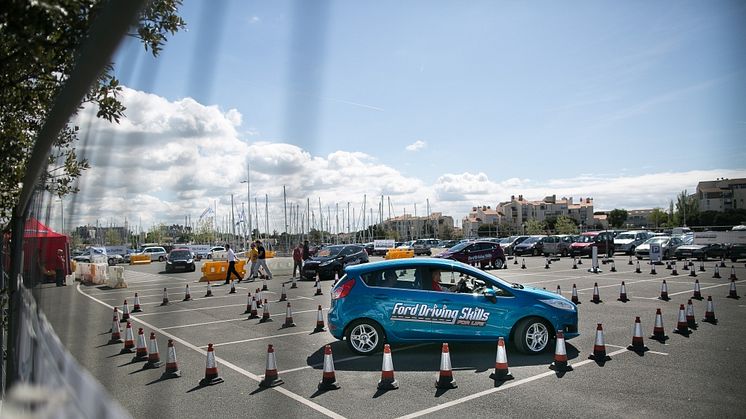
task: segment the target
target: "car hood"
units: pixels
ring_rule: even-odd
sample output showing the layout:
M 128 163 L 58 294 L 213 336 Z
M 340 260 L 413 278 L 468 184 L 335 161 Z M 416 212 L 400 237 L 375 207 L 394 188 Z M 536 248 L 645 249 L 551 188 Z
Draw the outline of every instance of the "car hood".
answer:
M 525 286 L 524 285 L 524 289 L 518 291 L 520 291 L 538 299 L 563 299 L 569 301 L 567 298 L 556 293 L 540 288 Z
M 614 239 L 614 244 L 619 244 L 624 245 L 629 244 L 635 241 L 635 239 Z
M 582 248 L 590 246 L 593 243 L 572 243 L 570 246 L 574 248 Z
M 320 263 L 332 260 L 338 257 L 339 256 L 314 256 L 305 262 L 315 262 Z
M 642 244 L 638 245 L 636 249 L 641 250 L 649 250 L 650 246 L 650 244 L 648 243 L 644 243 Z
M 707 246 L 701 245 L 683 245 L 678 247 L 677 246 L 677 250 L 699 250 L 704 248 Z

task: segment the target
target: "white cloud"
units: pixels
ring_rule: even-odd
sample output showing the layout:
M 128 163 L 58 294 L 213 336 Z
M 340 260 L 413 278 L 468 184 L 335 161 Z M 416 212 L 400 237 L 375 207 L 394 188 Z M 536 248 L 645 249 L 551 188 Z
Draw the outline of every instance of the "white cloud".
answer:
M 254 24 L 260 22 L 261 20 L 258 16 L 254 15 L 248 19 L 248 20 L 250 24 Z
M 427 143 L 426 142 L 421 140 L 418 140 L 413 143 L 409 145 L 408 145 L 404 148 L 408 151 L 415 152 L 420 150 L 426 147 Z
M 457 223 L 475 205 L 495 205 L 517 194 L 536 201 L 551 194 L 576 198 L 593 197 L 596 209 L 666 207 L 670 199 L 683 189 L 693 191 L 699 180 L 746 177 L 746 170 L 717 170 L 653 173 L 637 175 L 586 175 L 545 180 L 521 178 L 499 178 L 493 173 L 445 173 L 431 183 L 404 174 L 371 155 L 355 151 L 338 150 L 325 156 L 315 155 L 295 145 L 264 141 L 260 132 L 252 128 L 249 133 L 241 125 L 244 118 L 237 110 L 202 105 L 190 98 L 170 101 L 158 96 L 125 88 L 121 99 L 127 107 L 127 118 L 117 125 L 97 118 L 87 108 L 74 121 L 81 129 L 82 140 L 79 150 L 90 160 L 92 169 L 86 171 L 80 181 L 80 194 L 65 199 L 66 227 L 99 222 L 121 225 L 126 217 L 131 225 L 142 222 L 144 229 L 154 223 L 183 223 L 186 215 L 196 220 L 205 208 L 217 202 L 219 220 L 228 213 L 231 193 L 238 205 L 246 199 L 246 163 L 251 165 L 252 211 L 255 197 L 260 210 L 260 224 L 264 226 L 264 197 L 269 199 L 270 229 L 282 231 L 284 222 L 282 192 L 285 185 L 289 205 L 305 211 L 307 198 L 317 220 L 321 200 L 324 216 L 330 215 L 335 226 L 337 203 L 340 207 L 340 223 L 345 224 L 341 211 L 346 211 L 348 202 L 360 220 L 365 195 L 365 215 L 377 218 L 381 196 L 390 197 L 393 216 L 406 211 L 423 215 L 429 198 L 431 209 L 453 216 Z M 406 148 L 422 149 L 426 142 L 417 141 Z M 51 219 L 54 223 L 59 217 L 55 205 Z M 387 198 L 383 208 L 386 217 L 390 212 Z

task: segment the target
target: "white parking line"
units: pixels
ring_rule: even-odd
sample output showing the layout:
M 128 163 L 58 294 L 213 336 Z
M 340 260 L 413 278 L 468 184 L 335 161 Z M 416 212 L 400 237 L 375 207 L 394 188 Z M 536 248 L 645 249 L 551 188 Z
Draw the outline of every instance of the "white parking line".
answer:
M 247 305 L 242 303 L 232 304 L 217 306 L 201 307 L 185 309 L 166 311 L 143 313 L 137 313 L 138 316 L 158 315 L 165 314 L 177 313 L 195 311 L 205 310 L 209 310 L 221 308 L 240 307 L 244 307 Z M 201 297 L 197 298 L 193 298 L 192 301 L 204 301 L 209 300 L 216 297 Z M 288 298 L 287 301 L 294 301 L 303 299 L 314 300 L 306 297 L 295 297 L 293 298 Z
M 313 409 L 322 414 L 335 419 L 344 419 L 344 416 L 338 414 L 314 402 L 288 390 L 280 386 L 269 388 L 289 397 L 306 406 Z M 179 338 L 137 318 L 137 316 L 132 316 L 131 319 L 156 332 L 171 339 L 176 342 L 205 356 L 207 352 L 181 338 Z M 215 359 L 222 365 L 240 374 L 257 382 L 261 382 L 262 378 L 222 358 L 216 356 Z M 112 306 L 82 291 L 78 284 L 77 291 L 94 301 L 112 310 Z
M 182 325 L 177 325 L 160 328 L 166 330 L 181 328 L 200 326 L 222 323 L 238 321 L 243 321 L 247 319 L 243 317 L 239 318 L 213 321 L 197 323 Z M 317 309 L 310 310 L 294 311 L 293 310 L 293 314 L 297 314 L 313 312 L 317 312 Z M 283 316 L 286 314 L 284 313 L 271 314 L 270 317 L 276 317 Z M 327 308 L 322 310 L 328 310 Z
M 651 350 L 647 350 L 646 353 L 659 355 L 668 356 L 669 354 L 670 353 L 660 352 Z M 617 345 L 607 344 L 605 345 L 607 346 L 617 348 L 627 349 L 627 347 Z
M 433 413 L 459 404 L 491 394 L 518 386 L 543 378 L 554 375 L 555 371 L 551 370 L 546 372 L 529 377 L 504 384 L 498 387 L 492 388 L 457 399 L 447 402 L 400 417 L 399 419 L 406 419 L 418 417 Z M 589 359 L 572 364 L 573 368 L 577 368 L 596 361 Z M 625 348 L 609 353 L 609 357 L 627 352 L 631 352 Z
M 699 288 L 702 290 L 708 289 L 725 286 L 729 286 L 731 284 L 729 283 L 723 283 L 725 284 L 720 284 L 711 286 L 703 287 Z M 669 293 L 669 296 L 672 296 L 690 293 L 694 292 L 691 290 L 687 290 L 689 291 L 685 291 L 673 293 Z

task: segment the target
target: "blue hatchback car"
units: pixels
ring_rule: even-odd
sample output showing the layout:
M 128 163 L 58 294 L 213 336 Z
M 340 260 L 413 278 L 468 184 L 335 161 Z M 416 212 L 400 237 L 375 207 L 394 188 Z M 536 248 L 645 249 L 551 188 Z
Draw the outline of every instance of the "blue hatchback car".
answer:
M 578 336 L 577 306 L 558 294 L 507 282 L 460 262 L 444 259 L 415 258 L 370 263 L 346 268 L 346 274 L 334 286 L 331 293 L 331 307 L 328 313 L 329 330 L 336 339 L 345 339 L 351 351 L 360 354 L 372 354 L 380 350 L 384 343 L 427 341 L 439 342 L 472 341 L 494 342 L 501 336 L 512 342 L 519 351 L 530 354 L 540 353 L 547 349 L 557 330 L 563 330 L 566 339 Z

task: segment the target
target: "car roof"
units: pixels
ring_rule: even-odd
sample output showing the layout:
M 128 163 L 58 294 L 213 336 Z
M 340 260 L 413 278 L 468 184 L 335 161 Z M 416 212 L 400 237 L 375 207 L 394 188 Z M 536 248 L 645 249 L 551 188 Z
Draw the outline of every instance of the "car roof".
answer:
M 403 267 L 422 266 L 436 268 L 443 268 L 447 269 L 455 267 L 472 270 L 478 272 L 485 273 L 475 268 L 457 261 L 449 259 L 431 258 L 409 258 L 405 259 L 398 259 L 372 262 L 345 267 L 346 272 L 354 275 L 358 275 L 383 268 L 388 268 L 395 269 Z

